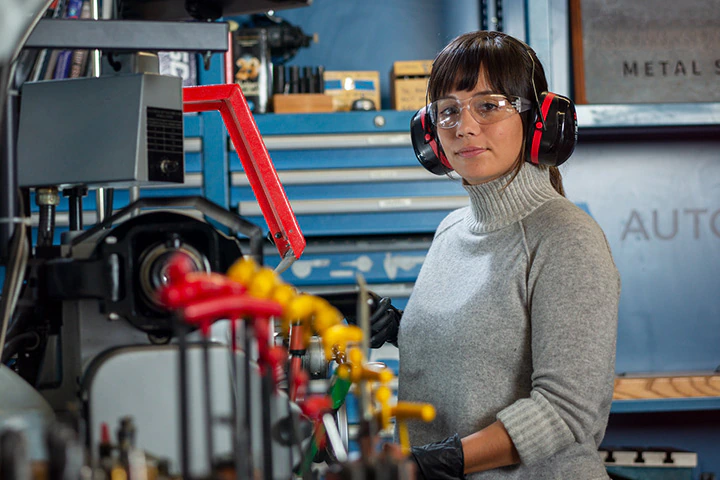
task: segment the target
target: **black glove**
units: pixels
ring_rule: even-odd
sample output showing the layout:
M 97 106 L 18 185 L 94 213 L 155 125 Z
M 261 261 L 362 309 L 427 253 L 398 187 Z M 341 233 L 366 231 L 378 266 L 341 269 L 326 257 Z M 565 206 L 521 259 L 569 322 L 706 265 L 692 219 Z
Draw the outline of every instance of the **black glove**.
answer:
M 411 448 L 411 455 L 417 464 L 418 468 L 418 473 L 417 478 L 421 480 L 463 480 L 466 478 L 464 474 L 464 455 L 460 438 L 458 434 L 455 434 L 442 441 L 421 446 Z
M 395 308 L 388 297 L 378 298 L 370 317 L 371 338 L 370 343 L 371 348 L 380 348 L 386 341 L 397 347 L 399 324 L 403 312 Z
M 370 348 L 380 348 L 386 341 L 396 346 L 400 319 L 403 312 L 392 306 L 390 297 L 381 297 L 369 290 L 368 295 L 371 331 Z M 319 294 L 341 312 L 349 324 L 357 325 L 357 303 L 359 295 L 356 291 Z

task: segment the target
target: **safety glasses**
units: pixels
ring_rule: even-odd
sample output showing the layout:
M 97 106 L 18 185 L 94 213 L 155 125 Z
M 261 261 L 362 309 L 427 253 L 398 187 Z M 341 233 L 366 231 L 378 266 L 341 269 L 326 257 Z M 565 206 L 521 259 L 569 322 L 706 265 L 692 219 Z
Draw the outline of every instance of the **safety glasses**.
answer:
M 474 120 L 483 125 L 499 122 L 517 113 L 525 112 L 532 107 L 532 101 L 519 97 L 509 97 L 499 94 L 477 94 L 463 101 L 453 98 L 445 98 L 432 102 L 429 107 L 430 118 L 434 125 L 440 128 L 447 129 L 453 128 L 458 125 L 463 109 L 467 108 Z

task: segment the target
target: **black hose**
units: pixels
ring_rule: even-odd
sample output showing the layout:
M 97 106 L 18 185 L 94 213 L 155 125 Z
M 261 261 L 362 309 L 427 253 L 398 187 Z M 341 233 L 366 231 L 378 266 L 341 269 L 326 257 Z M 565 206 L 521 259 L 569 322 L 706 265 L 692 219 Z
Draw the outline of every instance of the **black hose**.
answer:
M 14 337 L 6 342 L 0 362 L 4 364 L 10 360 L 15 354 L 19 353 L 21 344 L 27 340 L 33 339 L 35 343 L 28 349 L 31 349 L 37 348 L 40 343 L 40 335 L 36 332 L 25 332 Z

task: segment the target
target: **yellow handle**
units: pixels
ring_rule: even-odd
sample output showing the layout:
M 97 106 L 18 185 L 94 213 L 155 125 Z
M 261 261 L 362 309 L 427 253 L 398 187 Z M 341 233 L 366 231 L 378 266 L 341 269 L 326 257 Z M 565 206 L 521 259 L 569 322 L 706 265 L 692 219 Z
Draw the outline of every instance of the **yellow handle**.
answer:
M 436 411 L 433 405 L 424 403 L 406 402 L 398 402 L 392 410 L 392 415 L 398 419 L 419 419 L 425 422 L 433 421 L 436 415 Z
M 271 298 L 274 290 L 278 284 L 278 279 L 274 271 L 267 268 L 260 268 L 253 276 L 249 283 L 247 293 L 253 297 L 261 299 L 266 299 Z
M 409 435 L 406 422 L 398 420 L 397 422 L 398 430 L 398 435 L 402 453 L 406 456 L 410 454 L 410 446 Z
M 333 357 L 333 346 L 337 346 L 340 351 L 345 351 L 346 349 L 347 343 L 361 341 L 363 337 L 363 331 L 357 326 L 335 325 L 327 329 L 324 333 L 322 337 L 326 358 L 329 362 Z
M 258 268 L 256 262 L 252 259 L 243 257 L 235 262 L 227 271 L 227 276 L 231 279 L 245 286 L 248 286 Z

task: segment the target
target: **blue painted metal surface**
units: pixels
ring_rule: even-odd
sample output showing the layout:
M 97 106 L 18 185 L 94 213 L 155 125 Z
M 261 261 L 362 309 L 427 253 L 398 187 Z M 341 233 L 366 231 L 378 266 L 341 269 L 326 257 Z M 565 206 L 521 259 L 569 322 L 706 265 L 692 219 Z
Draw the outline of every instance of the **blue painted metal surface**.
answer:
M 702 411 L 720 409 L 720 397 L 697 397 L 693 398 L 677 398 L 641 400 L 614 400 L 611 409 L 611 413 L 628 413 L 651 412 Z
M 397 232 L 401 232 L 409 234 L 433 232 L 442 219 L 447 215 L 448 211 L 439 210 L 433 211 L 378 213 L 370 213 L 349 215 L 345 214 L 325 215 L 297 215 L 299 224 L 305 236 L 345 236 L 357 233 L 369 235 L 379 235 Z M 267 231 L 267 226 L 263 218 L 258 216 L 251 216 L 246 218 Z
M 271 150 L 270 153 L 273 163 L 278 171 L 287 170 L 301 170 L 347 168 L 383 168 L 419 166 L 411 147 L 402 147 L 354 148 L 340 149 L 286 150 Z M 232 171 L 242 171 L 241 165 L 237 155 L 233 150 L 230 154 L 230 167 Z
M 192 114 L 184 114 L 183 118 L 184 128 L 184 133 L 185 137 L 200 137 L 202 134 L 201 122 L 201 118 L 199 114 L 194 113 Z
M 312 134 L 353 133 L 402 132 L 409 132 L 410 122 L 414 112 L 402 111 L 382 110 L 384 111 L 365 111 L 301 114 L 275 114 L 255 115 L 257 125 L 262 135 L 289 135 Z M 380 116 L 384 121 L 383 126 L 376 126 L 375 119 Z
M 649 143 L 600 143 L 579 145 L 573 157 L 563 168 L 568 195 L 572 200 L 585 202 L 606 235 L 622 280 L 618 333 L 617 372 L 639 372 L 714 371 L 720 362 L 717 353 L 720 340 L 720 277 L 717 273 L 720 262 L 720 164 L 717 154 L 719 141 L 689 142 L 657 140 Z
M 329 253 L 307 254 L 297 261 L 286 271 L 282 275 L 283 280 L 293 285 L 299 286 L 314 285 L 355 285 L 355 278 L 357 273 L 361 273 L 368 283 L 410 282 L 414 282 L 425 258 L 426 250 L 405 250 L 391 251 L 359 251 L 355 253 Z M 276 266 L 280 260 L 276 258 L 271 258 L 266 262 L 270 266 Z
M 377 70 L 380 74 L 382 108 L 390 108 L 389 83 L 392 63 L 397 60 L 432 59 L 446 42 L 439 31 L 446 19 L 444 9 L 448 2 L 441 0 L 394 0 L 390 2 L 383 0 L 365 0 L 361 2 L 342 0 L 314 0 L 310 7 L 277 12 L 277 15 L 300 27 L 308 34 L 318 33 L 318 43 L 313 43 L 307 48 L 301 49 L 288 65 L 324 65 L 327 70 Z M 466 3 L 472 0 L 461 0 Z
M 289 185 L 284 187 L 290 202 L 301 200 L 318 199 L 347 199 L 409 197 L 427 197 L 464 195 L 465 191 L 459 183 L 430 181 L 425 182 L 419 181 L 406 182 L 353 183 L 304 185 Z M 255 199 L 250 187 L 232 187 L 231 204 Z

